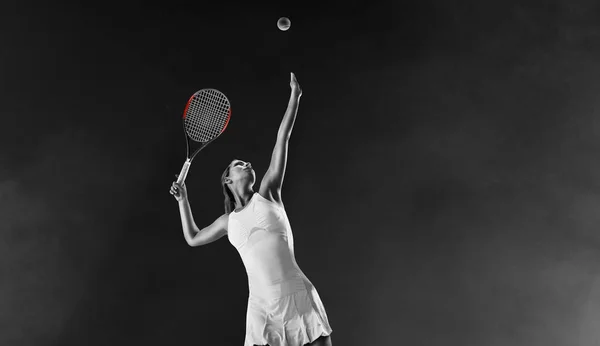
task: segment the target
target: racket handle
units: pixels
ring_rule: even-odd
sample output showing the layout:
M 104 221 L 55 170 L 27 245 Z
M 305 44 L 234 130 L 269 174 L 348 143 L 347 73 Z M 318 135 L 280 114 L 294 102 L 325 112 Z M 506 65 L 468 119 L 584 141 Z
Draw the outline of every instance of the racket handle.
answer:
M 187 159 L 186 159 L 185 163 L 184 163 L 180 173 L 179 174 L 177 179 L 177 183 L 181 185 L 184 182 L 186 178 L 191 164 L 191 160 Z

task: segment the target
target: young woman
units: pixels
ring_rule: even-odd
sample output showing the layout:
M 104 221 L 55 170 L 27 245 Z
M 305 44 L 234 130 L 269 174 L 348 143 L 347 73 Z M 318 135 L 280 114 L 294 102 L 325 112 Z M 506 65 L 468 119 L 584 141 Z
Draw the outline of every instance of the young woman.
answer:
M 258 192 L 254 192 L 255 174 L 250 163 L 236 159 L 231 162 L 222 174 L 221 181 L 225 198 L 225 213 L 208 226 L 200 230 L 194 222 L 185 185 L 172 184 L 170 192 L 178 201 L 185 240 L 191 246 L 199 246 L 213 242 L 226 235 L 231 243 L 238 251 L 246 269 L 249 287 L 249 296 L 246 320 L 245 346 L 261 345 L 278 346 L 331 346 L 331 328 L 322 302 L 315 288 L 295 261 L 292 230 L 282 201 L 281 190 L 286 166 L 288 145 L 302 91 L 293 73 L 290 79 L 291 93 L 288 106 L 279 129 L 269 168 L 262 179 Z

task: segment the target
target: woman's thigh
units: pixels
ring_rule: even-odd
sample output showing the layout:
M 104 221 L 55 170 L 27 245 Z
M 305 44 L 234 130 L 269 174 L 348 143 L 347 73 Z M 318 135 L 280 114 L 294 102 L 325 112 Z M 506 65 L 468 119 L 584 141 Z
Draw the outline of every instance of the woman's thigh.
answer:
M 317 339 L 311 343 L 303 345 L 306 346 L 332 346 L 331 338 L 330 334 L 329 336 L 322 336 Z M 253 345 L 256 346 L 260 346 L 258 345 Z M 270 345 L 265 345 L 268 346 Z
M 322 336 L 317 339 L 311 343 L 304 345 L 307 346 L 332 346 L 331 338 L 330 334 L 329 336 Z

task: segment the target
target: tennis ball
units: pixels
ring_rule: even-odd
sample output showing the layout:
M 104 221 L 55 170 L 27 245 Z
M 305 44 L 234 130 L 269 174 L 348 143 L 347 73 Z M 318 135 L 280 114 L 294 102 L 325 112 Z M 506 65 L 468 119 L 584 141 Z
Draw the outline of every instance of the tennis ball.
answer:
M 286 17 L 282 17 L 278 19 L 277 24 L 278 28 L 283 31 L 287 31 L 290 28 L 291 24 L 290 20 Z

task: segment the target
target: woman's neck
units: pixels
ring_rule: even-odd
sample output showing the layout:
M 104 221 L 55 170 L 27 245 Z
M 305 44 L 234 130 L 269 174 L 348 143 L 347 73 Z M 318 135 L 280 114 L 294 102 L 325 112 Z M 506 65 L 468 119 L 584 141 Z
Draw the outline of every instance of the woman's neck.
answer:
M 235 209 L 238 210 L 243 208 L 248 204 L 254 193 L 253 189 L 248 189 L 248 190 L 241 192 L 243 191 L 236 191 L 236 193 L 234 193 L 235 203 Z

